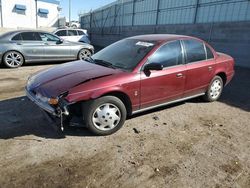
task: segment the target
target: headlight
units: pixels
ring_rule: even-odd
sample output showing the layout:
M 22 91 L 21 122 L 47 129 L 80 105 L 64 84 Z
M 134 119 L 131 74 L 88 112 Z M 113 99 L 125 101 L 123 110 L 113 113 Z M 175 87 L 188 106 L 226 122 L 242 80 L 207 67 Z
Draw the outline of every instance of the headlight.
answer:
M 34 80 L 34 77 L 29 77 L 27 83 L 27 88 L 30 88 L 31 85 Z
M 50 98 L 42 96 L 40 93 L 37 93 L 36 96 L 37 99 L 45 103 L 48 103 L 52 105 L 57 105 L 58 103 L 58 99 L 56 98 Z

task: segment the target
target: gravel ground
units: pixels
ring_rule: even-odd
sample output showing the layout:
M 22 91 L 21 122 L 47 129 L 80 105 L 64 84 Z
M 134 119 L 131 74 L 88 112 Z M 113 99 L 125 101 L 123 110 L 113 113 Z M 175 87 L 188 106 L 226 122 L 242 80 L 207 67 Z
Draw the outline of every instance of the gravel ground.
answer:
M 55 131 L 45 118 L 38 107 L 30 102 L 24 95 L 24 85 L 29 75 L 34 72 L 55 65 L 40 65 L 36 66 L 25 66 L 18 69 L 0 69 L 0 187 L 54 187 L 116 187 L 121 188 L 140 187 L 144 188 L 163 187 L 250 187 L 250 82 L 250 69 L 236 68 L 236 75 L 232 82 L 226 87 L 220 101 L 212 103 L 205 103 L 198 99 L 192 100 L 147 112 L 130 118 L 119 132 L 110 136 L 102 137 L 96 137 L 83 128 L 67 128 L 64 134 Z

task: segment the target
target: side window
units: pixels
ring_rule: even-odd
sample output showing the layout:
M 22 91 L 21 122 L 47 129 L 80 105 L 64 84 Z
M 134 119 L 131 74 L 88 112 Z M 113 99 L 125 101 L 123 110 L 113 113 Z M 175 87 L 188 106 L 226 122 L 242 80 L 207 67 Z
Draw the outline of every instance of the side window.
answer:
M 41 38 L 38 33 L 34 32 L 23 32 L 22 34 L 21 32 L 21 36 L 23 40 L 24 41 L 41 41 Z
M 211 50 L 208 46 L 206 46 L 207 58 L 208 59 L 213 59 L 214 57 L 214 56 Z
M 42 41 L 49 42 L 47 41 L 52 42 L 56 42 L 60 40 L 59 38 L 53 35 L 46 33 L 40 33 L 40 38 L 41 36 Z
M 199 61 L 206 60 L 206 52 L 205 54 L 204 44 L 201 42 L 194 40 L 183 40 L 184 45 L 186 50 L 186 53 L 187 63 L 195 62 Z
M 84 35 L 86 34 L 82 31 L 80 30 L 76 30 L 78 31 L 78 35 Z
M 55 34 L 58 36 L 67 36 L 66 31 L 67 30 L 59 30 L 61 31 L 57 31 Z
M 12 39 L 12 40 L 17 41 L 21 41 L 22 39 L 22 38 L 21 34 L 19 34 L 15 35 Z
M 77 31 L 75 30 L 68 30 L 68 36 L 77 36 Z
M 152 63 L 159 63 L 163 65 L 165 67 L 176 66 L 174 65 L 182 64 L 182 51 L 180 43 L 180 41 L 176 41 L 168 43 L 161 47 L 149 58 L 149 62 Z

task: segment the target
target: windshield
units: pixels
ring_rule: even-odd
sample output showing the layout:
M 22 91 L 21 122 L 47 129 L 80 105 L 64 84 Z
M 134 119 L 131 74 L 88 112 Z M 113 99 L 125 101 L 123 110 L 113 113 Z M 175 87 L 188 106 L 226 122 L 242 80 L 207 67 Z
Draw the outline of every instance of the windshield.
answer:
M 128 71 L 132 71 L 138 64 L 152 49 L 155 45 L 155 42 L 151 42 L 143 41 L 135 39 L 125 39 L 120 41 L 119 41 L 105 48 L 94 55 L 92 57 L 93 61 L 97 63 L 101 61 L 103 66 L 105 61 L 110 66 Z

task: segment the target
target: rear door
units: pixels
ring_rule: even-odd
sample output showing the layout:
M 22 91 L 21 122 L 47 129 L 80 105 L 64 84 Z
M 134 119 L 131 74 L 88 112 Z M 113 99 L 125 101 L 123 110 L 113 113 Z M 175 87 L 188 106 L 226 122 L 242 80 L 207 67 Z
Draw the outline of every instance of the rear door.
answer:
M 18 49 L 22 52 L 25 57 L 25 61 L 39 61 L 43 59 L 44 53 L 44 44 L 39 35 L 37 32 L 22 32 L 13 37 L 12 40 Z
M 157 105 L 181 98 L 183 94 L 185 82 L 185 66 L 183 63 L 183 50 L 179 40 L 177 41 L 169 42 L 162 46 L 149 58 L 147 63 L 159 63 L 163 65 L 164 69 L 160 71 L 150 71 L 150 74 L 148 76 L 143 70 L 141 73 L 141 108 L 145 108 Z
M 186 73 L 186 80 L 184 96 L 185 97 L 201 94 L 205 92 L 208 86 L 214 75 L 215 63 L 211 50 L 205 45 L 204 42 L 194 39 L 186 39 L 182 41 L 185 51 Z

